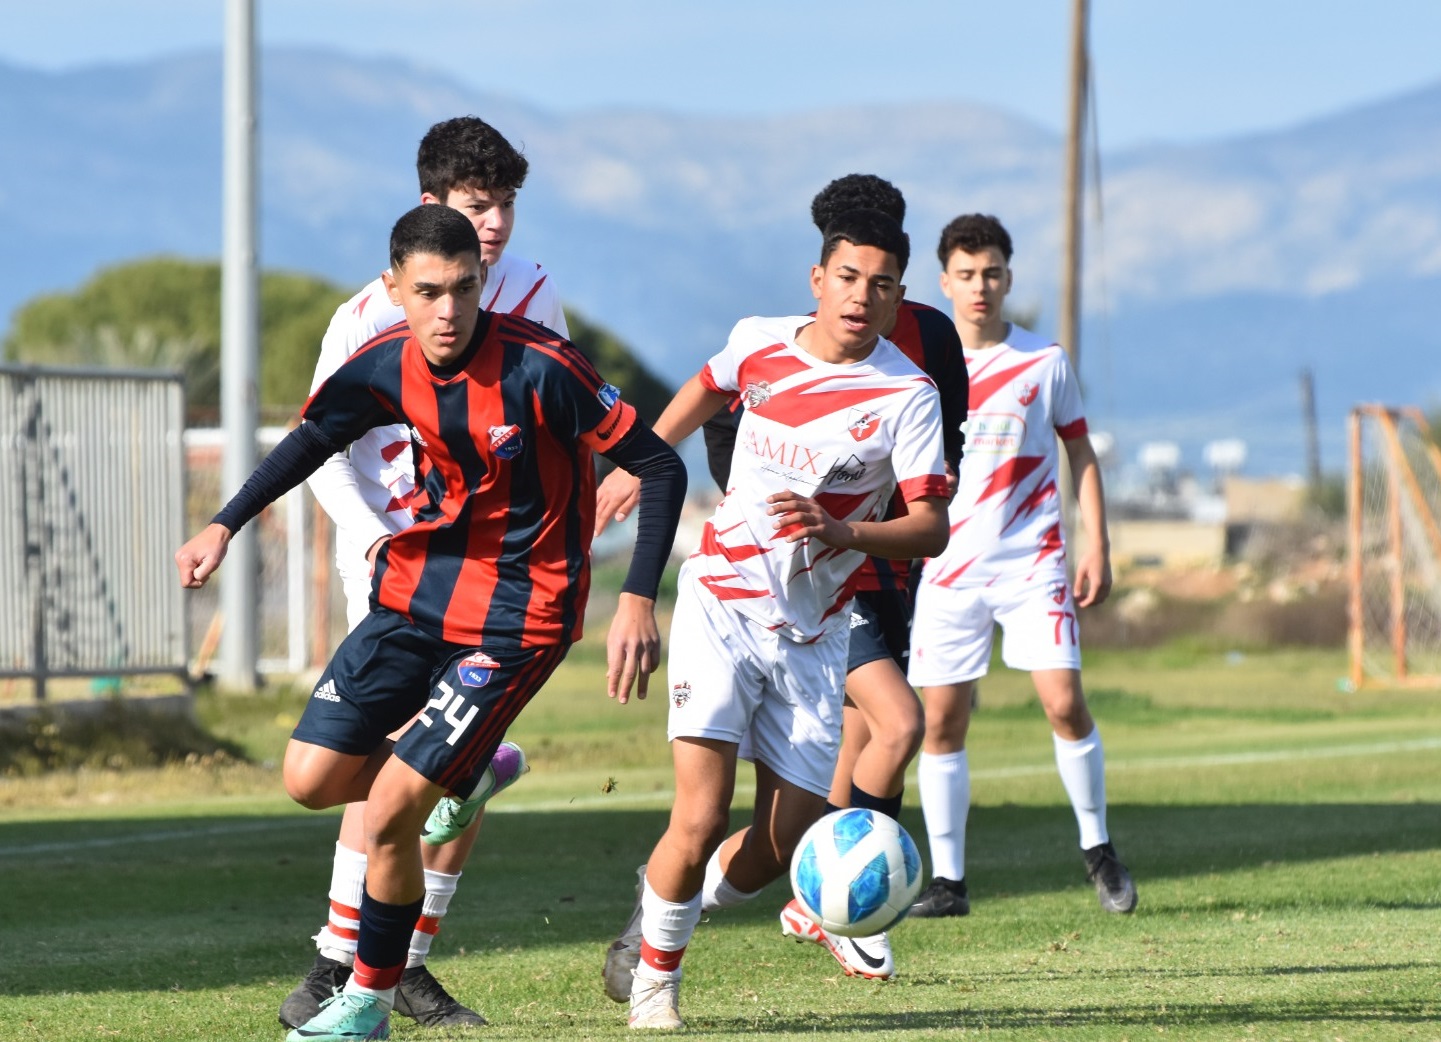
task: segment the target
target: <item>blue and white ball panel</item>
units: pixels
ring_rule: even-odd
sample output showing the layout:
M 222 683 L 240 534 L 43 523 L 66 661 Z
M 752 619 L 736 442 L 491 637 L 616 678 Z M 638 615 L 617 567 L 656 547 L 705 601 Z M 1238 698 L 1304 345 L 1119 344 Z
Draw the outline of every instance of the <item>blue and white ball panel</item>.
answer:
M 852 808 L 827 815 L 807 830 L 793 860 L 791 874 L 795 897 L 826 931 L 849 936 L 864 936 L 884 931 L 905 915 L 920 888 L 920 860 L 917 848 L 903 828 L 892 819 L 868 810 Z

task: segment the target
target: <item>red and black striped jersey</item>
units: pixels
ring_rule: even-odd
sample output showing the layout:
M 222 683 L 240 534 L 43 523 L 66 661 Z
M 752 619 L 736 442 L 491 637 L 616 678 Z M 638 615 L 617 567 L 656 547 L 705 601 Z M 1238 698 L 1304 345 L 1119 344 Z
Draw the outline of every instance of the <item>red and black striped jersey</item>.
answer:
M 378 558 L 371 601 L 408 617 L 418 628 L 452 643 L 478 645 L 485 641 L 511 641 L 526 647 L 579 640 L 589 587 L 589 552 L 594 525 L 595 485 L 592 451 L 612 449 L 636 422 L 635 412 L 570 342 L 535 322 L 515 316 L 483 313 L 472 343 L 455 363 L 440 369 L 430 364 L 406 326 L 389 329 L 348 359 L 313 395 L 301 414 L 333 441 L 344 445 L 379 423 L 404 423 L 425 469 L 430 502 L 415 524 L 394 536 Z

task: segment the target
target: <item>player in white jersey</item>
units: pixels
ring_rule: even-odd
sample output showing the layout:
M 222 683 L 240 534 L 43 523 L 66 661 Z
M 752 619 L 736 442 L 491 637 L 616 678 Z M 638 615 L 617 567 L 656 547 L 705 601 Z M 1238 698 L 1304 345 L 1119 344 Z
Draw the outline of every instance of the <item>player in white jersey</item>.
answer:
M 1010 237 L 999 221 L 987 215 L 964 215 L 945 227 L 939 245 L 942 290 L 951 301 L 970 376 L 970 405 L 959 489 L 949 508 L 951 538 L 944 552 L 925 563 L 916 597 L 909 675 L 925 701 L 926 733 L 917 771 L 932 860 L 932 882 L 910 911 L 913 917 L 965 915 L 964 851 L 970 792 L 966 740 L 975 681 L 987 672 L 995 624 L 1004 629 L 1003 660 L 1011 668 L 1029 671 L 1050 725 L 1058 768 L 1077 820 L 1087 873 L 1106 911 L 1132 912 L 1138 899 L 1130 875 L 1117 856 L 1107 831 L 1103 746 L 1082 692 L 1077 609 L 1104 601 L 1112 583 L 1100 471 L 1090 441 L 1076 377 L 1062 347 L 1006 321 L 1001 310 L 1012 283 Z M 1061 514 L 1058 436 L 1064 445 L 1075 484 L 1084 539 L 1072 582 L 1068 581 L 1064 532 Z
M 528 170 L 528 162 L 493 128 L 476 117 L 461 117 L 434 125 L 421 141 L 416 158 L 422 202 L 448 205 L 466 215 L 476 230 L 486 271 L 480 306 L 486 311 L 521 315 L 569 336 L 554 279 L 539 265 L 504 252 L 513 228 L 515 198 Z M 398 425 L 374 429 L 350 446 L 348 454 L 336 454 L 309 479 L 309 487 L 336 525 L 336 565 L 345 588 L 348 626 L 352 629 L 368 614 L 373 561 L 382 543 L 414 522 L 412 512 L 421 499 L 408 429 Z M 333 860 L 328 922 L 314 938 L 318 949 L 314 966 L 280 1006 L 279 1020 L 293 1029 L 308 1023 L 334 988 L 344 984 L 355 956 L 360 899 L 367 869 L 362 804 L 351 804 L 345 810 Z M 484 1025 L 483 1017 L 454 1000 L 424 965 L 430 946 L 444 916 L 479 830 L 480 813 L 456 840 L 438 846 L 422 845 L 426 882 L 425 908 L 415 930 L 395 1009 L 426 1026 L 448 1027 Z M 405 321 L 403 309 L 391 301 L 379 277 L 338 308 L 324 336 L 312 386 L 312 393 L 349 357 L 383 331 Z M 526 765 L 518 748 L 507 743 L 495 756 L 495 793 L 519 777 Z
M 738 903 L 785 873 L 795 843 L 824 810 L 839 746 L 854 577 L 867 553 L 895 560 L 939 552 L 944 543 L 946 487 L 939 396 L 932 381 L 878 332 L 892 321 L 909 248 L 899 224 L 879 211 L 858 209 L 831 224 L 811 280 L 818 304 L 815 318 L 747 319 L 736 326 L 725 348 L 683 386 L 656 425 L 656 432 L 675 445 L 737 396 L 745 399 L 726 494 L 680 574 L 668 662 L 671 701 L 669 723 L 677 790 L 670 823 L 643 870 L 637 914 L 608 954 L 605 979 L 611 998 L 628 983 L 631 1028 L 677 1028 L 680 961 L 701 915 L 707 864 L 726 838 L 738 758 L 753 760 L 757 786 L 751 826 L 740 834 L 723 880 L 729 892 L 710 907 Z M 629 475 L 612 474 L 598 496 L 597 523 L 601 528 L 634 488 Z M 883 521 L 896 487 L 908 502 L 908 514 Z

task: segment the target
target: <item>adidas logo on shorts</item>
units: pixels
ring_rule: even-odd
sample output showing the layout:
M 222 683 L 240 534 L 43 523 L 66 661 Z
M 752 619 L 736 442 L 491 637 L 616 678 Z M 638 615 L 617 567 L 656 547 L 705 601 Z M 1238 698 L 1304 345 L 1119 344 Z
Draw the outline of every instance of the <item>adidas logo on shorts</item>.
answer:
M 852 612 L 850 618 L 850 629 L 857 628 L 868 624 L 868 619 L 860 613 Z
M 318 687 L 313 693 L 314 698 L 335 702 L 341 701 L 334 680 L 330 679 Z

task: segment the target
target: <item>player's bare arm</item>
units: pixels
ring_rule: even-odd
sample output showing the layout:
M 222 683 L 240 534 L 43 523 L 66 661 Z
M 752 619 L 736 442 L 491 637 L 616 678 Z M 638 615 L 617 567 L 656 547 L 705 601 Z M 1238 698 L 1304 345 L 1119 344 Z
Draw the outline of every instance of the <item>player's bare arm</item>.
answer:
M 1064 441 L 1076 489 L 1078 506 L 1086 542 L 1077 558 L 1073 595 L 1078 607 L 1086 607 L 1103 603 L 1108 596 L 1112 585 L 1112 577 L 1103 490 L 1097 458 L 1088 436 L 1082 436 Z
M 223 525 L 212 523 L 182 546 L 175 554 L 175 560 L 179 571 L 180 583 L 183 588 L 197 589 L 203 586 L 208 578 L 219 566 L 227 552 L 233 533 Z
M 893 560 L 934 556 L 945 548 L 949 533 L 945 499 L 938 497 L 922 497 L 907 503 L 908 514 L 885 521 L 843 522 L 835 519 L 814 499 L 788 491 L 768 496 L 768 514 L 774 517 L 777 531 L 785 533 L 788 543 L 812 537 L 837 548 L 858 550 L 869 555 Z
M 690 378 L 680 389 L 654 425 L 654 431 L 669 445 L 676 446 L 731 401 L 730 397 L 708 390 L 697 375 Z M 594 535 L 602 534 L 612 518 L 618 522 L 624 521 L 634 508 L 639 494 L 640 480 L 623 469 L 616 469 L 597 487 L 597 504 Z
M 638 699 L 646 699 L 649 677 L 660 665 L 661 641 L 654 610 L 655 600 L 634 594 L 622 593 L 607 638 L 607 694 L 621 704 L 627 704 L 633 685 Z

